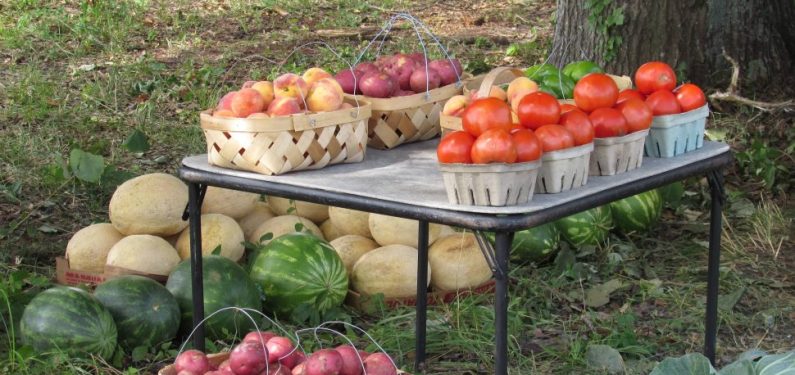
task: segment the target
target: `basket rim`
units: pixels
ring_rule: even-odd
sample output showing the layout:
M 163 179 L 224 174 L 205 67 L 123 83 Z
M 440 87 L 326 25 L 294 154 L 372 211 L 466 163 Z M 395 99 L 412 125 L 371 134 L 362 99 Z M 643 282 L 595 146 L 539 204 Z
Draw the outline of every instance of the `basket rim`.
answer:
M 441 171 L 451 173 L 503 173 L 512 172 L 531 171 L 540 168 L 542 162 L 540 157 L 539 159 L 527 162 L 513 163 L 501 163 L 479 164 L 451 163 L 436 163 Z
M 560 150 L 545 152 L 542 155 L 542 161 L 552 161 L 557 160 L 568 159 L 578 157 L 589 154 L 594 150 L 594 141 L 586 144 L 570 148 Z
M 432 90 L 411 95 L 386 98 L 376 98 L 363 95 L 345 94 L 346 98 L 353 100 L 354 98 L 365 101 L 370 103 L 372 110 L 381 111 L 399 110 L 421 106 L 430 103 L 446 100 L 460 93 L 462 89 L 471 78 L 471 74 L 465 73 L 461 75 L 461 80 Z M 426 101 L 426 94 L 428 98 Z
M 211 130 L 235 132 L 264 133 L 276 133 L 284 131 L 297 131 L 312 130 L 332 126 L 360 121 L 365 121 L 372 115 L 372 107 L 370 101 L 359 99 L 360 107 L 339 109 L 334 111 L 314 113 L 301 113 L 270 118 L 245 118 L 217 117 L 212 115 L 213 109 L 208 109 L 200 112 L 200 120 L 201 128 L 205 130 Z
M 710 112 L 708 103 L 705 105 L 687 112 L 676 114 L 657 116 L 653 117 L 651 128 L 663 129 L 678 126 L 699 119 L 708 117 Z
M 633 142 L 641 139 L 647 136 L 649 132 L 649 128 L 643 130 L 630 133 L 623 136 L 614 137 L 598 138 L 594 138 L 593 142 L 595 146 L 608 146 L 617 144 L 621 144 Z

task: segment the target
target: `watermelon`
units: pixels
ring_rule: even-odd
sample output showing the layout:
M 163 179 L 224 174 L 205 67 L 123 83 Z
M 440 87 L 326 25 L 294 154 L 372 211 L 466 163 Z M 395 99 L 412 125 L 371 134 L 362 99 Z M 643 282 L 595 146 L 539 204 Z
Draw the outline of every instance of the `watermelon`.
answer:
M 257 287 L 242 267 L 233 261 L 220 255 L 203 255 L 203 284 L 205 317 L 225 307 L 235 307 L 261 310 L 261 295 Z M 193 309 L 190 258 L 179 264 L 169 276 L 165 287 L 176 297 L 181 313 L 181 332 L 190 332 L 193 327 Z M 221 340 L 255 329 L 253 323 L 241 312 L 228 310 L 215 315 L 204 323 L 206 333 L 209 338 Z
M 139 346 L 152 347 L 160 343 L 175 339 L 180 323 L 180 309 L 175 297 L 161 284 L 149 278 L 135 275 L 115 277 L 99 285 L 93 295 L 109 310 L 115 321 L 119 336 L 119 343 L 126 349 L 131 350 Z
M 554 223 L 561 232 L 563 238 L 569 243 L 574 246 L 591 245 L 597 245 L 604 242 L 613 226 L 613 222 L 610 209 L 609 207 L 605 205 L 581 212 L 558 220 Z
M 86 357 L 96 355 L 109 360 L 117 347 L 117 329 L 111 313 L 94 297 L 84 290 L 72 287 L 59 286 L 44 291 L 32 299 L 24 310 L 20 324 L 20 330 L 22 342 L 33 347 L 37 352 L 63 352 L 76 357 Z
M 341 305 L 345 298 L 348 288 L 348 276 L 341 258 L 329 243 L 310 234 L 304 233 L 291 233 L 276 238 L 257 253 L 252 263 L 251 278 L 260 285 L 265 295 L 267 309 L 281 315 L 289 317 L 299 306 L 308 305 L 314 310 L 322 312 Z
M 662 207 L 662 198 L 658 190 L 654 189 L 617 201 L 611 202 L 610 207 L 615 224 L 618 231 L 625 234 L 632 232 L 648 231 L 660 218 Z
M 512 258 L 520 262 L 533 262 L 539 264 L 551 259 L 559 248 L 560 237 L 560 230 L 552 223 L 549 223 L 528 229 L 515 232 L 510 253 Z M 490 241 L 494 244 L 494 233 L 489 231 L 486 235 Z

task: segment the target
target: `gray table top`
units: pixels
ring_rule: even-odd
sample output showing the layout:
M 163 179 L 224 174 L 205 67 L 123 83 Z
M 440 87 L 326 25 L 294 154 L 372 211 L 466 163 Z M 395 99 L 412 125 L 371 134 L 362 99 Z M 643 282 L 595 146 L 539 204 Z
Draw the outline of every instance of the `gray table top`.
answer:
M 197 155 L 183 158 L 183 166 L 204 173 L 245 178 L 255 185 L 258 180 L 308 190 L 323 191 L 336 194 L 374 199 L 416 207 L 449 210 L 463 213 L 500 214 L 529 214 L 585 198 L 636 181 L 688 166 L 729 152 L 729 146 L 723 143 L 705 141 L 702 148 L 673 158 L 655 158 L 645 157 L 641 168 L 613 176 L 590 176 L 586 185 L 566 192 L 551 194 L 534 194 L 531 201 L 521 205 L 502 207 L 467 206 L 448 203 L 441 172 L 438 170 L 435 150 L 438 139 L 401 146 L 392 150 L 368 149 L 364 161 L 359 163 L 333 165 L 322 169 L 298 171 L 276 176 L 270 176 L 216 167 L 208 164 L 207 155 Z

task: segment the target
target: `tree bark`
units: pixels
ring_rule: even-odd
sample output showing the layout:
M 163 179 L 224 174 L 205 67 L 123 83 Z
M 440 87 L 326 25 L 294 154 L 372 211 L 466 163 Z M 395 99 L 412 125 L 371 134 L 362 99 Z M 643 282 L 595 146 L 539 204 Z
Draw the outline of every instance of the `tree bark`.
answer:
M 731 76 L 731 66 L 722 55 L 724 51 L 738 61 L 741 68 L 741 87 L 749 89 L 760 89 L 760 94 L 769 91 L 770 84 L 791 91 L 791 68 L 795 61 L 795 6 L 792 0 L 656 0 L 652 1 L 614 0 L 596 17 L 605 17 L 620 8 L 624 17 L 622 25 L 613 26 L 607 33 L 597 32 L 593 23 L 588 20 L 593 11 L 584 5 L 596 1 L 570 0 L 557 0 L 557 22 L 550 61 L 560 67 L 571 61 L 587 59 L 601 63 L 610 73 L 632 75 L 637 67 L 645 62 L 655 60 L 667 62 L 677 71 L 680 79 L 694 82 L 702 86 L 725 88 Z M 606 52 L 603 44 L 610 36 L 623 38 L 615 50 L 615 57 L 609 61 L 605 59 Z

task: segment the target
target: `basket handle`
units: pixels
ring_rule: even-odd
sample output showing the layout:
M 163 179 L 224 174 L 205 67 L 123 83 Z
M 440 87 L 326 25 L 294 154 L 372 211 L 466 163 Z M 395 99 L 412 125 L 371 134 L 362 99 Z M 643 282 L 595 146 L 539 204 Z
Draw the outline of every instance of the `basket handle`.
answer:
M 292 55 L 298 51 L 306 47 L 318 45 L 327 49 L 339 60 L 346 64 L 351 72 L 354 80 L 354 87 L 356 84 L 356 76 L 354 73 L 353 65 L 347 60 L 341 57 L 341 55 L 332 47 L 328 43 L 321 41 L 310 41 L 294 48 L 277 66 L 277 72 L 283 72 L 283 67 Z M 351 112 L 352 118 L 358 118 L 361 109 L 361 105 L 357 97 L 353 95 L 356 105 L 356 112 Z M 304 107 L 307 107 L 306 99 L 300 89 L 299 94 L 304 103 Z
M 459 72 L 453 63 L 452 58 L 447 50 L 441 42 L 430 30 L 425 24 L 415 17 L 408 13 L 397 13 L 388 20 L 382 28 L 360 53 L 354 63 L 358 63 L 364 55 L 377 40 L 381 39 L 376 50 L 376 56 L 379 55 L 387 36 L 390 32 L 397 20 L 405 20 L 410 22 L 423 51 L 426 74 L 426 89 L 425 96 L 426 100 L 430 99 L 430 91 L 428 75 L 429 68 L 428 61 L 428 53 L 425 42 L 421 32 L 425 33 L 434 41 L 436 45 L 449 61 L 457 77 L 456 86 L 459 87 L 463 85 L 461 78 L 463 72 Z
M 518 78 L 524 76 L 524 74 L 520 69 L 509 67 L 498 67 L 493 69 L 485 75 L 477 92 L 477 98 L 487 98 L 490 94 L 491 88 L 496 80 L 505 75 L 508 74 Z

